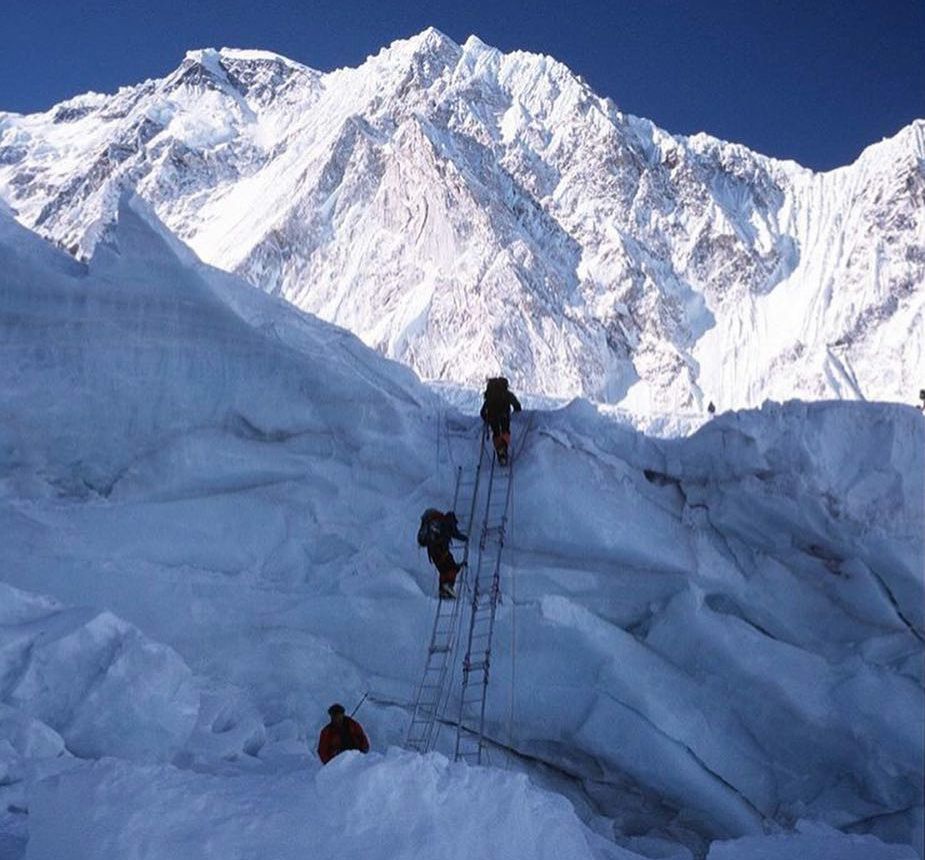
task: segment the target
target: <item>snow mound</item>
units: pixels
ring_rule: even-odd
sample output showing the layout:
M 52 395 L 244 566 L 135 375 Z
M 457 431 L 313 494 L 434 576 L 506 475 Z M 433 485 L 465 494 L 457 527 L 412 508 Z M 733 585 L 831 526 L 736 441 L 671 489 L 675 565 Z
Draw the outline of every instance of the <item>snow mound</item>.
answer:
M 567 800 L 534 787 L 525 777 L 494 770 L 453 765 L 437 753 L 422 757 L 393 749 L 386 755 L 345 753 L 321 770 L 280 776 L 219 778 L 161 767 L 137 767 L 109 760 L 47 781 L 37 787 L 30 813 L 30 838 L 26 860 L 123 860 L 143 849 L 144 860 L 175 860 L 179 857 L 195 857 L 199 860 L 262 857 L 278 860 L 343 857 L 464 860 L 475 858 L 522 858 L 526 860 L 591 860 L 595 858 L 630 860 L 638 856 L 606 843 L 582 825 Z
M 6 725 L 15 751 L 22 756 L 48 756 L 60 753 L 56 731 L 72 754 L 89 759 L 109 754 L 129 759 L 167 760 L 183 745 L 194 726 L 200 700 L 189 669 L 171 648 L 149 641 L 138 629 L 108 612 L 89 609 L 67 609 L 45 598 L 36 598 L 0 582 L 0 702 L 42 723 L 47 729 L 28 722 Z

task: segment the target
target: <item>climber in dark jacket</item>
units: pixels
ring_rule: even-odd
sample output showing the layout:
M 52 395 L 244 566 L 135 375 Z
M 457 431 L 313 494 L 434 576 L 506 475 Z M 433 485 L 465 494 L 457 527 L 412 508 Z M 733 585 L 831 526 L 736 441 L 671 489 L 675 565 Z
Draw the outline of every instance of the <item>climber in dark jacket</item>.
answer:
M 328 710 L 331 720 L 322 730 L 320 734 L 317 751 L 322 763 L 326 764 L 333 758 L 346 750 L 356 749 L 365 754 L 369 751 L 369 742 L 360 724 L 345 714 L 345 708 L 340 704 L 334 703 Z
M 510 442 L 510 421 L 511 409 L 516 412 L 521 411 L 522 407 L 515 395 L 508 389 L 508 380 L 502 376 L 488 379 L 484 395 L 484 402 L 480 412 L 481 417 L 491 429 L 494 446 L 499 463 L 504 466 L 507 461 Z
M 428 558 L 435 566 L 439 574 L 439 595 L 441 599 L 455 599 L 455 582 L 461 567 L 456 561 L 450 549 L 450 540 L 468 541 L 468 537 L 460 531 L 457 518 L 453 511 L 442 512 L 429 507 L 422 516 L 418 536 L 418 544 L 427 548 Z

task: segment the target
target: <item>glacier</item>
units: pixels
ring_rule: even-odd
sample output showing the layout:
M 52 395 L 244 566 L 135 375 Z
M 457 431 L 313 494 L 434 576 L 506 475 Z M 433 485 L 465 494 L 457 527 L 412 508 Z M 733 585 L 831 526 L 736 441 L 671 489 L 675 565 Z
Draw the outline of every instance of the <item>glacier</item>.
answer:
M 505 373 L 521 391 L 569 400 L 574 395 L 621 406 L 636 415 L 703 415 L 709 401 L 722 410 L 759 406 L 766 399 L 850 399 L 914 403 L 925 372 L 925 117 L 866 150 L 854 164 L 820 174 L 702 134 L 681 138 L 624 112 L 553 58 L 520 51 L 505 54 L 472 37 L 462 45 L 432 29 L 390 45 L 358 67 L 321 72 L 269 52 L 226 48 L 190 51 L 173 73 L 107 95 L 88 93 L 28 117 L 0 112 L 0 194 L 21 222 L 87 260 L 113 219 L 122 190 L 132 189 L 203 259 L 352 332 L 377 351 L 410 365 L 420 377 L 479 387 L 486 374 Z
M 477 451 L 480 422 L 352 335 L 199 260 L 140 197 L 122 193 L 86 260 L 74 258 L 0 210 L 0 529 L 4 543 L 0 597 L 0 854 L 15 859 L 149 857 L 333 856 L 346 848 L 372 858 L 453 856 L 812 860 L 922 857 L 925 422 L 920 411 L 896 404 L 797 401 L 719 415 L 689 437 L 657 439 L 582 399 L 514 417 L 518 462 L 487 721 L 492 767 L 451 763 L 448 733 L 426 757 L 400 750 L 435 604 L 436 578 L 413 539 L 420 510 L 451 499 L 454 470 Z M 357 702 L 370 693 L 358 715 L 373 740 L 371 755 L 345 754 L 321 769 L 312 751 L 330 701 Z

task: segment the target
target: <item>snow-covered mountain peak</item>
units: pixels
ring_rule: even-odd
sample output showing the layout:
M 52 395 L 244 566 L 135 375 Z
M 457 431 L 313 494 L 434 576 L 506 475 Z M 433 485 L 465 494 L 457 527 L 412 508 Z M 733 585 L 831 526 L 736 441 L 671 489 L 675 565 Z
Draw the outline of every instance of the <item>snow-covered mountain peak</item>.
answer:
M 254 115 L 248 118 L 259 122 L 257 114 L 266 109 L 276 110 L 280 106 L 274 104 L 278 100 L 290 108 L 315 86 L 321 73 L 272 52 L 223 48 L 219 50 L 208 48 L 188 52 L 180 66 L 165 79 L 162 94 L 168 98 L 180 96 L 180 92 L 187 93 L 194 98 L 199 98 L 206 89 L 224 93 L 231 101 L 230 108 L 243 106 Z M 190 105 L 190 111 L 196 111 L 195 105 Z
M 358 68 L 321 73 L 269 52 L 222 48 L 190 52 L 172 75 L 106 96 L 66 103 L 43 114 L 0 118 L 0 192 L 24 222 L 83 258 L 88 256 L 123 187 L 133 189 L 198 255 L 359 334 L 368 344 L 428 376 L 474 385 L 503 365 L 520 389 L 562 397 L 580 394 L 646 411 L 701 410 L 710 399 L 722 408 L 796 396 L 906 399 L 925 371 L 922 338 L 925 268 L 923 122 L 869 148 L 856 164 L 822 175 L 703 134 L 684 138 L 623 113 L 555 59 L 521 51 L 504 54 L 471 36 L 462 46 L 433 28 L 389 45 Z
M 280 63 L 296 69 L 308 69 L 305 65 L 277 53 L 259 49 L 245 49 L 229 47 L 223 47 L 217 51 L 219 55 L 223 60 L 259 63 Z
M 219 51 L 214 48 L 202 48 L 187 51 L 181 64 L 181 68 L 185 66 L 194 65 L 202 65 L 217 72 L 220 58 Z
M 892 135 L 864 149 L 855 163 L 848 167 L 838 168 L 831 173 L 845 174 L 850 178 L 851 173 L 868 173 L 875 171 L 882 175 L 891 173 L 904 179 L 911 173 L 925 175 L 925 119 L 916 120 Z
M 461 48 L 454 40 L 435 27 L 429 26 L 419 33 L 403 38 L 395 40 L 380 50 L 375 57 L 391 60 L 399 60 L 407 57 L 427 54 L 438 55 L 452 55 L 459 56 Z

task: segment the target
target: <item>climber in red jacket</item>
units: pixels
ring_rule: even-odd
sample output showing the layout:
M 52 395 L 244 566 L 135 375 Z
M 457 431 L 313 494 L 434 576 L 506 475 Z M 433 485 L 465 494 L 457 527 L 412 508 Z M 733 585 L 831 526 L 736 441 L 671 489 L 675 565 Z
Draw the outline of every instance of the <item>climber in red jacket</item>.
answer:
M 369 751 L 369 742 L 361 725 L 350 717 L 345 715 L 345 709 L 341 704 L 335 703 L 328 710 L 331 720 L 322 730 L 320 734 L 317 751 L 322 763 L 326 764 L 333 758 L 345 750 L 357 749 L 365 754 Z

